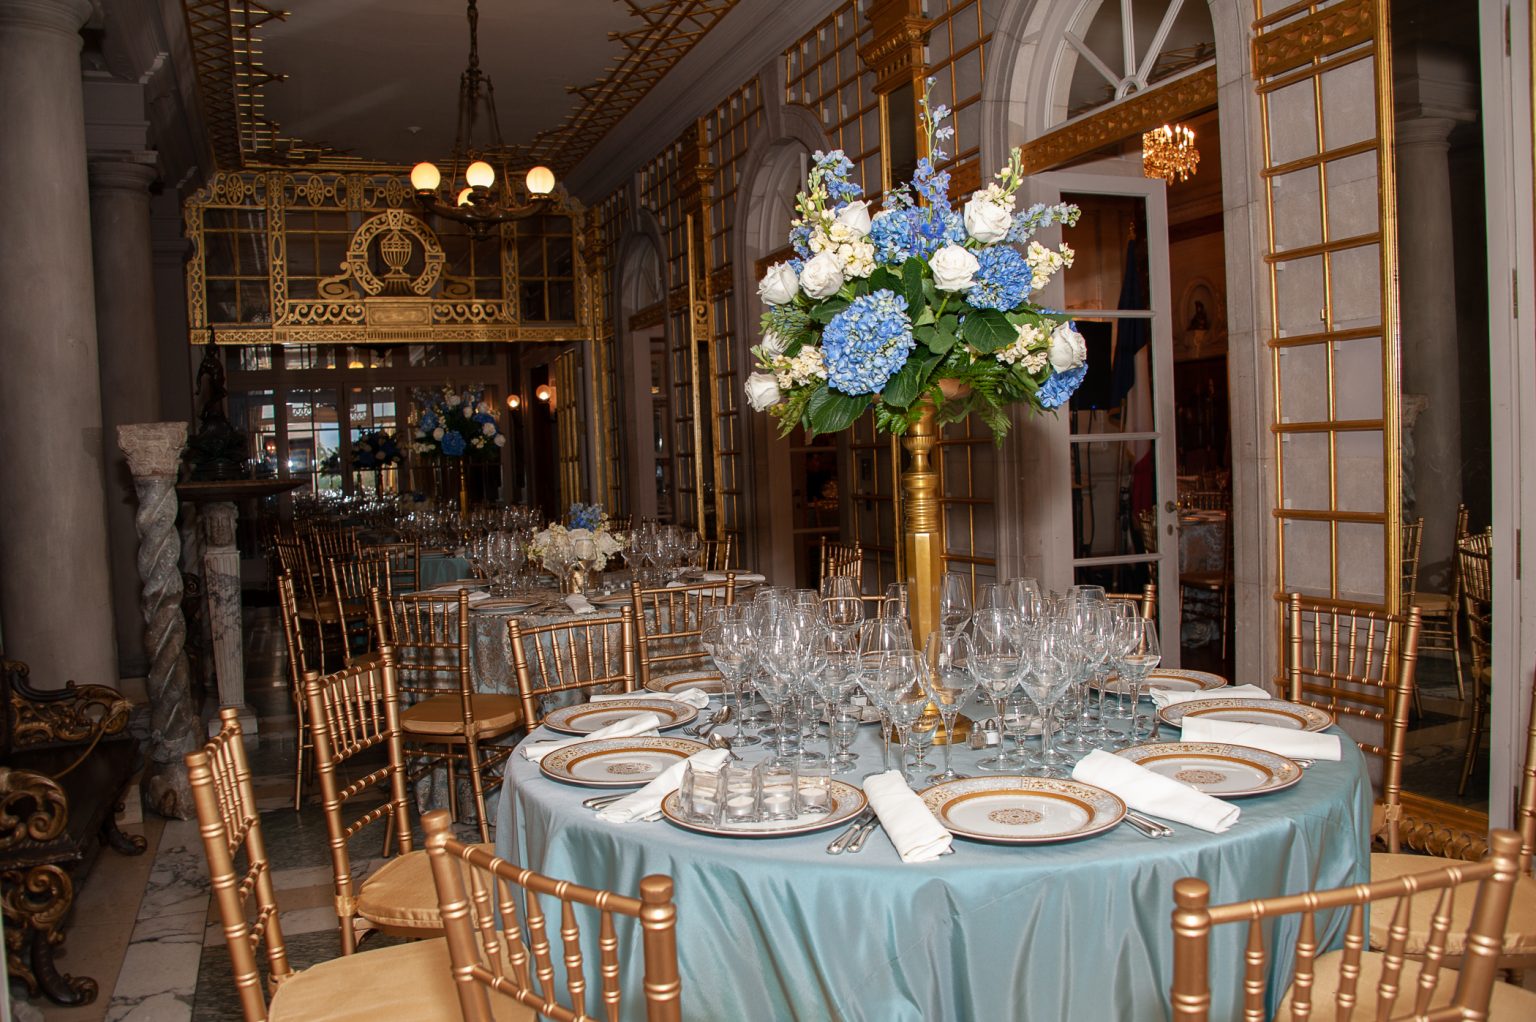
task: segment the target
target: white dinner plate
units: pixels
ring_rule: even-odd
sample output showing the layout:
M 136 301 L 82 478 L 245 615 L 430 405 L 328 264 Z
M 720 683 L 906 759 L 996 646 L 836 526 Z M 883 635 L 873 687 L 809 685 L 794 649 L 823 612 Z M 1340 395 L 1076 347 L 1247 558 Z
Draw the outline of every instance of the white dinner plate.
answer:
M 1276 699 L 1264 700 L 1248 699 L 1213 698 L 1172 704 L 1159 710 L 1158 717 L 1165 723 L 1178 728 L 1185 716 L 1199 716 L 1240 723 L 1267 725 L 1295 730 L 1316 732 L 1324 730 L 1334 722 L 1334 715 L 1318 708 Z
M 1165 668 L 1155 670 L 1148 676 L 1141 689 L 1142 698 L 1150 698 L 1150 692 L 1155 689 L 1174 692 L 1213 691 L 1227 686 L 1227 679 L 1210 672 Z M 1116 676 L 1102 686 L 1107 692 L 1115 694 L 1129 694 L 1129 688 Z M 1099 682 L 1093 682 L 1094 689 L 1100 687 Z
M 456 590 L 461 588 L 474 590 L 485 589 L 489 584 L 487 580 L 476 578 L 464 578 L 435 584 L 427 588 L 427 592 L 435 592 L 443 590 Z
M 804 813 L 792 820 L 712 824 L 689 820 L 682 811 L 680 792 L 675 790 L 662 799 L 661 811 L 667 820 L 679 827 L 708 835 L 741 838 L 757 838 L 780 837 L 811 833 L 840 825 L 851 820 L 863 811 L 867 803 L 864 792 L 856 786 L 833 778 L 828 786 L 832 804 L 829 812 L 816 814 Z
M 525 612 L 530 611 L 539 606 L 542 601 L 523 597 L 513 597 L 497 598 L 493 597 L 471 603 L 471 610 L 486 610 L 504 613 L 511 612 Z
M 1229 799 L 1272 793 L 1295 785 L 1304 776 L 1301 766 L 1290 758 L 1264 750 L 1222 743 L 1190 743 L 1170 742 L 1141 745 L 1121 750 L 1116 754 L 1147 769 L 1171 778 L 1212 796 Z
M 1075 840 L 1099 834 L 1116 826 L 1126 814 L 1126 804 L 1114 794 L 1095 786 L 1065 779 L 1005 775 L 961 779 L 940 783 L 919 794 L 940 824 L 955 835 L 976 840 L 1010 844 L 1043 844 Z
M 584 787 L 609 788 L 635 787 L 646 784 L 675 763 L 709 747 L 704 743 L 682 738 L 637 736 L 580 742 L 546 754 L 540 762 L 540 771 L 551 779 Z
M 588 734 L 642 713 L 654 713 L 661 719 L 659 730 L 666 730 L 682 726 L 695 718 L 698 712 L 695 708 L 676 700 L 637 697 L 633 699 L 613 700 L 564 707 L 554 710 L 545 717 L 544 724 L 552 730 L 578 735 Z
M 723 680 L 717 672 L 700 670 L 679 672 L 653 677 L 645 686 L 646 690 L 666 694 L 671 694 L 691 690 L 698 690 L 712 696 L 721 694 L 726 689 Z

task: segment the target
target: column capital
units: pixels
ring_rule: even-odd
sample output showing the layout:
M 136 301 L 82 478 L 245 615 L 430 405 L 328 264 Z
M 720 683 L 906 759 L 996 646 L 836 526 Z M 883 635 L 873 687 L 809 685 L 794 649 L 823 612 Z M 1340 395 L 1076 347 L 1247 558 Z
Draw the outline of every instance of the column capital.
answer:
M 92 191 L 119 190 L 144 194 L 147 200 L 149 187 L 158 179 L 158 170 L 153 163 L 154 153 L 143 153 L 114 156 L 92 156 L 88 163 L 89 186 Z
M 189 426 L 187 422 L 157 422 L 118 425 L 118 442 L 127 459 L 133 477 L 174 477 L 178 474 L 181 454 L 186 445 Z
M 1449 148 L 1449 137 L 1460 122 L 1456 119 L 1449 117 L 1419 116 L 1411 116 L 1395 121 L 1395 141 L 1398 146 L 1421 146 L 1445 149 Z
M 16 28 L 51 31 L 67 37 L 77 37 L 92 11 L 90 0 L 0 0 L 0 30 Z

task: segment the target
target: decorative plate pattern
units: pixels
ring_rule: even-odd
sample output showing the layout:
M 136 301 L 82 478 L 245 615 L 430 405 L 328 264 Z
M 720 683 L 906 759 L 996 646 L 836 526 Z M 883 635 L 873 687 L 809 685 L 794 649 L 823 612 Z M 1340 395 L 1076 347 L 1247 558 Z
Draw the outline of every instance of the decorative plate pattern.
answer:
M 1182 782 L 1202 792 L 1225 799 L 1240 798 L 1280 791 L 1297 783 L 1304 774 L 1300 765 L 1292 759 L 1267 751 L 1244 746 L 1216 743 L 1185 743 L 1171 742 L 1141 745 L 1119 751 L 1118 755 L 1155 772 Z
M 668 694 L 692 690 L 702 691 L 711 696 L 723 693 L 725 689 L 724 682 L 717 672 L 700 670 L 680 672 L 654 677 L 645 685 L 646 690 L 655 692 Z
M 642 713 L 654 713 L 661 719 L 659 730 L 669 730 L 683 725 L 696 718 L 697 710 L 677 700 L 637 698 L 630 699 L 607 700 L 564 707 L 554 710 L 545 717 L 543 724 L 552 730 L 575 735 L 587 734 Z
M 1212 698 L 1173 704 L 1158 710 L 1158 717 L 1165 723 L 1178 728 L 1185 716 L 1205 716 L 1241 723 L 1260 724 L 1310 732 L 1322 731 L 1334 723 L 1334 715 L 1318 708 L 1276 699 L 1265 700 Z
M 849 822 L 865 808 L 867 801 L 861 788 L 833 778 L 830 782 L 829 792 L 832 804 L 829 812 L 818 814 L 803 814 L 794 820 L 713 824 L 696 822 L 683 816 L 679 791 L 673 791 L 662 800 L 661 811 L 668 821 L 681 828 L 713 836 L 744 838 L 783 837 L 811 833 Z
M 539 764 L 541 773 L 554 780 L 585 787 L 606 788 L 636 787 L 647 783 L 676 762 L 708 748 L 705 743 L 679 738 L 638 736 L 627 738 L 602 739 L 574 744 L 545 755 Z
M 1209 672 L 1166 668 L 1152 671 L 1142 686 L 1141 694 L 1142 698 L 1149 698 L 1152 689 L 1180 692 L 1213 691 L 1227 686 L 1227 679 Z M 1103 683 L 1095 682 L 1091 684 L 1096 689 L 1100 687 L 1113 694 L 1129 694 L 1129 688 L 1116 677 Z
M 1098 787 L 1070 780 L 1019 776 L 966 778 L 937 784 L 919 795 L 941 825 L 957 836 L 983 841 L 1011 844 L 1041 844 L 1075 840 L 1099 834 L 1116 826 L 1127 812 L 1124 802 L 1112 793 Z

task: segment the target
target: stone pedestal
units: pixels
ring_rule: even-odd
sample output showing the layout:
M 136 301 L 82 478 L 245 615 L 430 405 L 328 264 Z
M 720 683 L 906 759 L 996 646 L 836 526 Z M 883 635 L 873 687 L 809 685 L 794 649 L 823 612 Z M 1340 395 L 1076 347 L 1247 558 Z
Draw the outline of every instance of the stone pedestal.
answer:
M 236 544 L 237 505 L 233 502 L 215 501 L 202 505 L 204 582 L 213 639 L 214 665 L 221 708 L 233 707 L 239 709 L 242 726 L 248 734 L 257 732 L 257 719 L 245 701 L 245 687 L 239 550 Z M 210 728 L 217 731 L 216 721 L 210 721 Z
M 136 525 L 139 542 L 137 566 L 142 583 L 143 644 L 150 657 L 146 685 L 151 707 L 151 733 L 147 752 L 149 761 L 140 785 L 145 806 L 169 818 L 191 819 L 195 812 L 183 757 L 199 747 L 203 739 L 191 698 L 190 680 L 184 654 L 185 628 L 181 607 L 182 585 L 179 563 L 181 541 L 176 528 L 178 500 L 175 488 L 181 453 L 186 444 L 187 424 L 178 422 L 118 426 L 118 439 L 134 478 L 138 502 Z
M 117 674 L 104 503 L 101 403 L 93 290 L 79 33 L 93 7 L 87 0 L 0 0 L 0 179 L 30 186 L 0 189 L 0 354 L 0 435 L 7 439 L 0 470 L 0 603 L 7 656 L 28 662 L 36 685 L 60 689 L 70 678 L 85 683 L 116 683 Z

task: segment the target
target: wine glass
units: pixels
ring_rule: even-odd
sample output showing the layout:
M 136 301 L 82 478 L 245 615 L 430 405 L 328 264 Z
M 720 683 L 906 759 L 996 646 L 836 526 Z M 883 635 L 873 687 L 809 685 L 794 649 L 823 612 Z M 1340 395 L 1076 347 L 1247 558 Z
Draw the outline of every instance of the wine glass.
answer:
M 881 731 L 884 769 L 889 769 L 889 735 L 891 722 L 885 707 L 884 694 L 878 683 L 880 667 L 885 655 L 912 650 L 912 646 L 904 619 L 882 617 L 877 619 L 865 621 L 860 628 L 861 685 L 880 711 L 882 719 Z
M 824 665 L 813 678 L 817 691 L 828 707 L 827 715 L 830 723 L 828 739 L 830 760 L 835 771 L 846 769 L 856 763 L 857 758 L 848 752 L 860 722 L 859 711 L 848 706 L 848 697 L 858 683 L 861 671 L 861 659 L 857 651 L 830 649 L 827 654 Z
M 956 630 L 965 624 L 972 614 L 971 585 L 969 577 L 959 573 L 949 572 L 944 574 L 941 581 L 939 605 L 940 625 L 947 630 Z
M 837 648 L 844 650 L 856 649 L 856 640 L 859 627 L 863 620 L 863 600 L 858 596 L 832 596 L 821 599 L 822 618 Z
M 1022 648 L 1016 632 L 1003 623 L 1004 611 L 990 610 L 976 615 L 977 628 L 973 637 L 967 667 L 983 693 L 992 700 L 1000 725 L 1008 696 L 1018 682 L 1022 666 Z M 1009 772 L 1013 765 L 1000 745 L 998 756 L 985 758 L 977 763 L 977 768 L 993 772 Z
M 971 651 L 971 641 L 963 632 L 932 632 L 925 644 L 925 666 L 924 679 L 930 699 L 939 713 L 947 739 L 943 747 L 943 770 L 928 777 L 929 782 L 935 783 L 964 777 L 953 770 L 951 761 L 954 727 L 959 713 L 975 692 L 978 682 L 968 667 Z
M 877 688 L 882 694 L 886 712 L 896 731 L 900 750 L 899 765 L 903 779 L 909 781 L 907 766 L 908 743 L 912 727 L 921 716 L 928 704 L 928 695 L 920 679 L 925 672 L 922 658 L 915 650 L 887 652 L 883 657 L 877 675 Z
M 1052 745 L 1053 732 L 1052 719 L 1054 708 L 1071 683 L 1071 675 L 1063 655 L 1068 644 L 1063 625 L 1058 621 L 1055 626 L 1043 630 L 1031 648 L 1031 654 L 1020 678 L 1020 686 L 1033 703 L 1041 718 L 1041 748 L 1038 758 L 1040 775 L 1051 777 L 1070 777 L 1069 759 L 1056 752 Z
M 819 595 L 824 600 L 839 598 L 850 598 L 859 599 L 860 593 L 857 580 L 850 576 L 844 575 L 831 575 L 821 579 L 819 587 Z
M 746 734 L 743 706 L 744 696 L 744 684 L 754 665 L 755 639 L 751 623 L 741 607 L 724 608 L 716 624 L 717 634 L 712 651 L 712 658 L 723 679 L 728 692 L 735 704 L 738 735 L 732 740 L 735 745 L 751 745 L 760 741 L 759 736 Z
M 1122 654 L 1120 660 L 1122 674 L 1130 690 L 1131 706 L 1131 718 L 1127 734 L 1131 743 L 1149 735 L 1140 728 L 1139 700 L 1142 688 L 1148 676 L 1161 662 L 1160 644 L 1155 623 L 1137 616 L 1131 628 L 1133 639 L 1127 642 L 1128 651 Z

